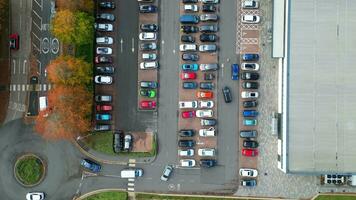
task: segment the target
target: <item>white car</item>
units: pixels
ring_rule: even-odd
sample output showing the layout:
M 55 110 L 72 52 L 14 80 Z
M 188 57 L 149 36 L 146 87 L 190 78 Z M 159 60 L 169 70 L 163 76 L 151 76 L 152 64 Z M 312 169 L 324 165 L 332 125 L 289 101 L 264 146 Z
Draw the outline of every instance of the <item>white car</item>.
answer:
M 216 136 L 216 132 L 214 127 L 211 127 L 207 129 L 200 129 L 199 132 L 199 136 L 204 137 L 209 137 Z
M 214 102 L 212 101 L 199 101 L 199 108 L 213 108 L 214 106 Z
M 112 48 L 106 47 L 97 47 L 96 52 L 98 55 L 111 55 L 112 53 Z
M 196 161 L 192 159 L 183 159 L 179 161 L 181 162 L 180 163 L 182 167 L 194 167 L 196 165 Z
M 95 83 L 100 84 L 111 84 L 112 82 L 112 77 L 110 76 L 106 76 L 98 75 L 93 79 L 95 79 Z
M 157 59 L 157 54 L 155 53 L 143 53 L 142 55 L 142 59 L 145 60 L 149 61 L 153 61 Z
M 161 180 L 164 181 L 168 181 L 169 178 L 173 170 L 173 167 L 169 165 L 165 166 L 165 167 L 163 171 L 163 174 L 161 176 Z
M 211 110 L 198 110 L 194 113 L 196 113 L 196 117 L 202 118 L 205 117 L 213 117 L 213 111 Z
M 254 169 L 245 168 L 241 168 L 239 171 L 240 176 L 249 177 L 257 177 L 258 173 L 258 171 Z
M 244 15 L 241 20 L 242 20 L 242 23 L 251 23 L 251 24 L 255 23 L 259 23 L 260 21 L 260 17 L 256 15 Z
M 257 63 L 242 63 L 241 65 L 241 69 L 244 70 L 258 71 L 259 69 L 259 64 Z
M 185 150 L 178 150 L 178 155 L 181 156 L 189 157 L 194 156 L 194 149 L 187 149 Z
M 158 62 L 141 62 L 140 65 L 140 69 L 154 69 L 158 68 Z
M 253 0 L 246 0 L 242 2 L 242 8 L 247 9 L 257 9 L 259 7 L 259 3 L 257 1 Z
M 190 51 L 196 51 L 197 49 L 197 45 L 193 44 L 181 44 L 180 46 L 180 50 L 181 52 Z
M 96 43 L 99 44 L 113 44 L 113 38 L 111 37 L 104 36 L 106 37 L 97 37 L 96 39 Z
M 244 98 L 258 98 L 259 97 L 259 93 L 257 92 L 248 91 L 244 91 L 241 93 L 241 97 Z
M 210 156 L 215 156 L 215 149 L 211 148 L 205 148 L 201 149 L 198 149 L 198 155 L 201 156 L 207 156 L 212 157 Z
M 194 4 L 190 4 L 188 5 L 184 5 L 184 11 L 187 12 L 197 12 L 198 10 L 198 6 Z
M 96 30 L 100 31 L 104 31 L 109 32 L 113 31 L 113 25 L 111 24 L 106 24 L 98 23 L 100 24 L 95 23 L 94 26 Z
M 139 34 L 139 39 L 143 41 L 145 41 L 156 40 L 157 38 L 156 33 L 148 32 L 143 32 Z
M 197 101 L 179 101 L 179 107 L 180 109 L 191 108 L 197 108 L 198 104 Z
M 44 200 L 45 198 L 45 193 L 41 192 L 30 192 L 26 194 L 26 200 Z

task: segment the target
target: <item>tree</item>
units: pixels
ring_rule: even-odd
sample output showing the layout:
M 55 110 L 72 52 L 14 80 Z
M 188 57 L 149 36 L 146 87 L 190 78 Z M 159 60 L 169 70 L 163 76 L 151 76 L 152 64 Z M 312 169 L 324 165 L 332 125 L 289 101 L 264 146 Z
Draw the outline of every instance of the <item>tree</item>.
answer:
M 77 34 L 75 38 L 75 43 L 78 44 L 86 44 L 90 41 L 93 40 L 94 30 L 93 23 L 94 25 L 94 17 L 84 12 L 77 12 L 75 13 L 76 25 L 76 29 L 75 31 Z
M 36 120 L 35 131 L 41 135 L 45 138 L 49 140 L 67 139 L 69 140 L 77 137 L 90 130 L 90 119 L 92 104 L 92 102 L 87 100 L 92 98 L 90 93 L 86 91 L 83 87 L 70 87 L 58 86 L 48 92 L 48 108 L 45 110 L 40 112 Z
M 68 10 L 62 10 L 56 13 L 56 14 L 53 20 L 51 30 L 54 36 L 58 38 L 62 42 L 67 43 L 71 43 L 75 41 L 75 36 L 76 38 L 75 31 L 75 24 L 76 26 L 74 15 L 71 11 L 67 9 Z
M 63 10 L 67 9 L 73 11 L 78 11 L 76 10 L 84 11 L 90 13 L 92 13 L 94 8 L 94 1 L 92 0 L 57 0 L 56 2 L 56 6 L 58 10 Z
M 47 71 L 50 82 L 56 85 L 77 86 L 87 86 L 91 84 L 92 80 L 92 66 L 88 63 L 81 59 L 70 56 L 61 56 L 56 58 L 52 63 L 47 66 Z

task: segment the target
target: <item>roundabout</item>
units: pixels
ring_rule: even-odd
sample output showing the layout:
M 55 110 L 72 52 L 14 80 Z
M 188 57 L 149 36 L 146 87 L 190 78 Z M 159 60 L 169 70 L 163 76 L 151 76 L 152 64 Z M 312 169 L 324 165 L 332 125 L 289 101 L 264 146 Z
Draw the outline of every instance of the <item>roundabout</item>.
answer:
M 37 185 L 42 182 L 43 178 L 45 177 L 46 169 L 44 161 L 38 156 L 34 154 L 24 154 L 17 159 L 14 166 L 14 175 L 17 181 L 22 185 L 26 187 L 32 187 Z

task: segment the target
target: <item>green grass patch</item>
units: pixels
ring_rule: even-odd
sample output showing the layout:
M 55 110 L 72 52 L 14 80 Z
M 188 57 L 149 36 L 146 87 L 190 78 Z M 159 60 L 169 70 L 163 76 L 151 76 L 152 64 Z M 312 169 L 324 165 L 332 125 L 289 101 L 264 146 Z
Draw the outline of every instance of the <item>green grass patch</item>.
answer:
M 16 175 L 21 182 L 26 185 L 31 185 L 35 184 L 40 180 L 43 175 L 43 165 L 41 161 L 37 158 L 32 156 L 27 156 L 22 158 L 16 163 L 15 170 Z
M 317 197 L 316 200 L 355 200 L 356 198 L 356 196 L 339 195 L 338 195 L 321 195 Z
M 75 57 L 84 59 L 85 61 L 89 63 L 93 63 L 93 50 L 94 46 L 93 45 L 93 41 L 89 41 L 91 42 L 87 44 L 77 45 L 75 49 Z
M 213 197 L 200 197 L 182 196 L 167 196 L 161 195 L 147 194 L 137 193 L 136 196 L 136 200 L 224 200 L 222 199 L 231 200 L 242 200 L 244 199 L 231 198 Z M 250 200 L 254 200 L 252 199 L 247 199 Z
M 105 192 L 93 195 L 86 198 L 83 200 L 126 200 L 128 199 L 128 195 L 127 192 L 123 192 L 114 191 L 110 192 Z

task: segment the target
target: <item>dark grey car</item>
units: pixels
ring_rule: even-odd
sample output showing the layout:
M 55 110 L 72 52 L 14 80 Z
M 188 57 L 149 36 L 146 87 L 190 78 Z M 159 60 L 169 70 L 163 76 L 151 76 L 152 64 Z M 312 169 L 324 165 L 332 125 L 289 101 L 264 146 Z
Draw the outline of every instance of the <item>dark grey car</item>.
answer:
M 214 83 L 210 82 L 201 82 L 200 85 L 200 89 L 203 89 L 210 90 L 214 89 Z
M 240 131 L 240 137 L 243 138 L 253 138 L 257 137 L 257 131 L 255 130 L 243 130 L 245 131 Z
M 217 122 L 217 120 L 216 119 L 204 118 L 202 119 L 201 120 L 201 126 L 215 126 Z
M 199 31 L 202 32 L 206 33 L 211 32 L 217 32 L 218 30 L 218 26 L 216 25 L 203 25 L 199 27 Z

